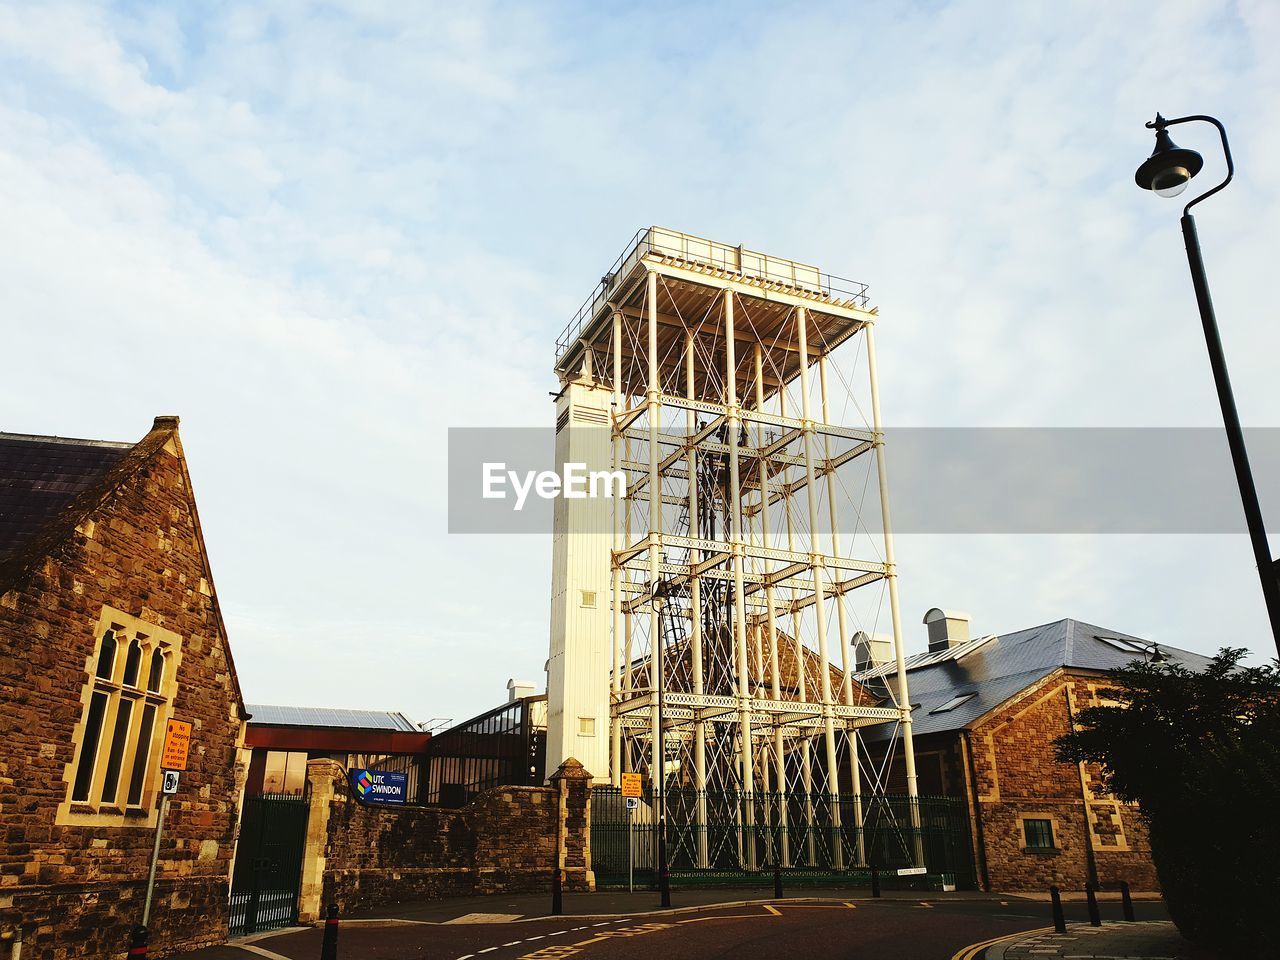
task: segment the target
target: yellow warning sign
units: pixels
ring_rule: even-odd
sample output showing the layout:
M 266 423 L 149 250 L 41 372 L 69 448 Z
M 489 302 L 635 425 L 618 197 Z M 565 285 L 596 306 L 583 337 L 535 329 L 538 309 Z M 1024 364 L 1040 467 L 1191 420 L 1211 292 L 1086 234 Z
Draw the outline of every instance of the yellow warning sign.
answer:
M 642 784 L 643 778 L 641 773 L 623 773 L 621 776 L 621 795 L 625 798 L 633 797 L 638 798 L 642 797 Z
M 187 767 L 187 761 L 190 743 L 192 724 L 188 722 L 170 719 L 167 723 L 165 739 L 162 753 L 161 768 L 169 770 L 185 771 Z

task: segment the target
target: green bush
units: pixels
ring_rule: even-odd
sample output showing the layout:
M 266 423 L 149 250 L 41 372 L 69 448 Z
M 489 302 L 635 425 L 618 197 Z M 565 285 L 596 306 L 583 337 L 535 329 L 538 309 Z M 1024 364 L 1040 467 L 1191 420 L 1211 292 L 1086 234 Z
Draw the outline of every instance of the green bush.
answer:
M 1244 650 L 1224 648 L 1204 671 L 1198 673 L 1171 662 L 1137 662 L 1114 672 L 1111 696 L 1122 705 L 1088 708 L 1077 715 L 1078 730 L 1057 740 L 1057 757 L 1066 762 L 1094 762 L 1102 765 L 1109 790 L 1120 799 L 1137 804 L 1149 827 L 1154 861 L 1172 919 L 1186 938 L 1214 949 L 1229 948 L 1231 956 L 1280 957 L 1276 912 L 1280 907 L 1280 670 L 1276 666 L 1240 667 Z

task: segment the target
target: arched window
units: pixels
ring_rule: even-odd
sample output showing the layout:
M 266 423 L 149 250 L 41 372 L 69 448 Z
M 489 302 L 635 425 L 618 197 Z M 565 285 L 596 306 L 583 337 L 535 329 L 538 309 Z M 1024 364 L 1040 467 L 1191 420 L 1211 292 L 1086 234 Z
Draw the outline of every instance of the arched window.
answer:
M 157 735 L 171 714 L 171 703 L 175 688 L 174 666 L 182 637 L 107 607 L 103 610 L 97 654 L 81 724 L 77 728 L 79 740 L 69 794 L 59 814 L 58 822 L 140 824 L 148 821 L 126 816 L 126 810 L 152 806 L 158 789 L 156 766 L 158 750 Z
M 152 655 L 146 691 L 155 693 L 160 691 L 165 669 L 165 656 L 161 650 L 156 649 Z
M 97 664 L 96 677 L 108 681 L 112 679 L 114 670 L 114 664 L 117 647 L 114 629 L 108 629 L 102 637 Z
M 128 647 L 123 678 L 124 685 L 137 688 L 142 656 L 142 648 L 139 638 L 135 636 Z

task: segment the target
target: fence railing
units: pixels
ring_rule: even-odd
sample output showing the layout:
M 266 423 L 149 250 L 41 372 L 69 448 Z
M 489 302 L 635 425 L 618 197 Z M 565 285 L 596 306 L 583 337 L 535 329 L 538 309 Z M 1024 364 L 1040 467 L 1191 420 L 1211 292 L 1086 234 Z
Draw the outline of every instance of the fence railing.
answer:
M 917 867 L 916 852 L 919 846 L 926 874 L 944 876 L 961 888 L 976 884 L 965 804 L 959 799 L 943 797 L 910 798 L 899 795 L 843 795 L 836 798 L 817 793 L 726 793 L 680 789 L 666 792 L 668 864 L 674 878 L 704 882 L 729 881 L 772 872 L 775 864 L 793 873 L 812 873 L 817 880 L 866 875 L 872 866 L 887 874 Z M 598 882 L 606 886 L 626 883 L 630 874 L 647 883 L 654 870 L 659 826 L 654 796 L 647 794 L 634 811 L 628 811 L 617 787 L 596 787 L 592 799 L 592 859 Z

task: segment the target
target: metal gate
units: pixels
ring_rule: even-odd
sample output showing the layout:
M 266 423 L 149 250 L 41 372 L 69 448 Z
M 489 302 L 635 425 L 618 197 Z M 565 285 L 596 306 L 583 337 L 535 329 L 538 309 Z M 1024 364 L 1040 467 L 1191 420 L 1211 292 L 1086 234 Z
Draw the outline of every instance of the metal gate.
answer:
M 232 880 L 229 935 L 234 937 L 294 925 L 297 921 L 302 860 L 304 852 L 309 805 L 308 796 L 288 795 L 259 795 L 245 798 Z
M 731 795 L 668 790 L 667 846 L 671 881 L 674 886 L 732 885 L 737 886 L 772 885 L 775 860 L 781 860 L 785 885 L 870 885 L 870 864 L 877 864 L 883 885 L 931 889 L 953 884 L 958 889 L 976 888 L 966 809 L 962 800 L 933 796 L 912 801 L 903 796 L 841 796 L 835 805 L 827 795 L 779 794 Z M 636 812 L 627 812 L 618 787 L 602 786 L 592 790 L 591 825 L 592 868 L 601 887 L 626 886 L 633 875 L 636 885 L 651 886 L 656 880 L 657 827 L 649 791 Z M 925 874 L 914 872 L 912 806 L 917 809 Z M 700 825 L 690 813 L 705 810 L 709 822 Z

